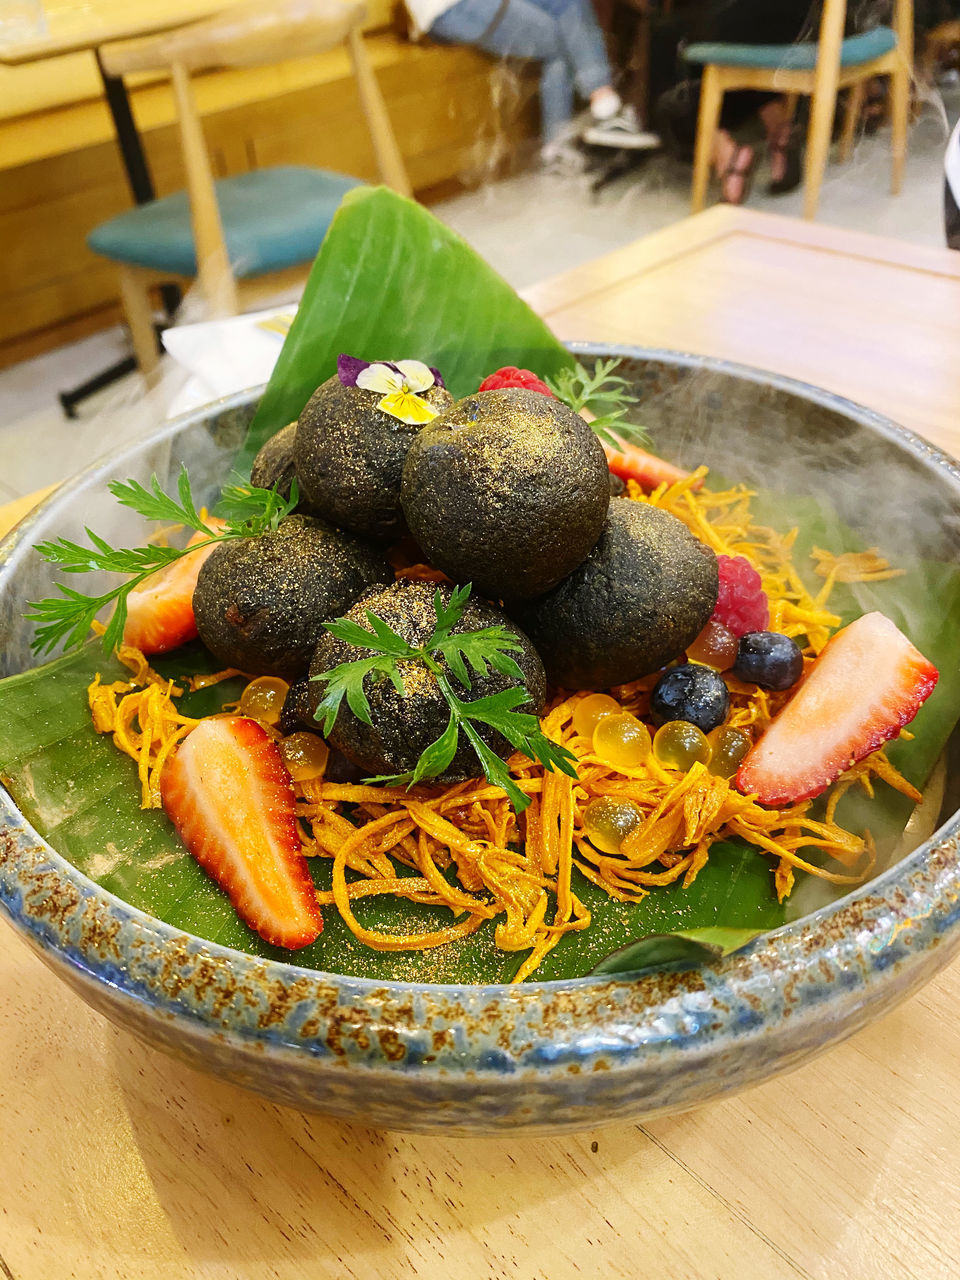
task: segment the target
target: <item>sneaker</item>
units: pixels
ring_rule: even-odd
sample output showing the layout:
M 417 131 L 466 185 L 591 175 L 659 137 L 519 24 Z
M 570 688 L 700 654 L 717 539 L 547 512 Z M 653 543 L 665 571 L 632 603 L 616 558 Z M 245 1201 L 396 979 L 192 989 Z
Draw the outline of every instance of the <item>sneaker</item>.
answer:
M 595 96 L 590 105 L 589 113 L 592 120 L 598 123 L 606 123 L 618 115 L 622 110 L 624 105 L 620 96 L 612 87 L 608 87 Z
M 541 166 L 544 172 L 555 176 L 566 177 L 581 175 L 585 170 L 588 161 L 582 151 L 569 141 L 563 140 L 543 146 L 540 152 Z
M 633 107 L 626 105 L 609 121 L 595 123 L 582 134 L 582 141 L 590 145 L 626 149 L 646 150 L 661 147 L 661 139 L 658 135 L 641 127 Z

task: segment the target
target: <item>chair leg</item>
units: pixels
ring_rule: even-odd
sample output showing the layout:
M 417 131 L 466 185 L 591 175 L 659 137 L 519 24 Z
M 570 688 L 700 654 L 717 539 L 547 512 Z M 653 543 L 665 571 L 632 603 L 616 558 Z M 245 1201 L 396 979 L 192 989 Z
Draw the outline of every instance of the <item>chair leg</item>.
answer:
M 812 221 L 816 215 L 822 183 L 829 152 L 836 101 L 835 94 L 815 94 L 811 102 L 810 119 L 807 137 L 804 171 L 805 196 L 803 217 Z
M 846 163 L 851 159 L 852 155 L 857 126 L 861 114 L 866 92 L 867 82 L 864 78 L 850 87 L 846 103 L 843 128 L 839 152 L 840 161 Z
M 157 378 L 159 364 L 152 304 L 144 279 L 136 269 L 122 264 L 119 269 L 119 282 L 121 299 L 126 321 L 131 335 L 135 357 L 148 386 L 152 386 Z
M 788 93 L 784 95 L 784 113 L 787 122 L 792 124 L 795 118 L 799 100 L 799 93 Z
M 724 94 L 718 70 L 714 65 L 706 65 L 702 79 L 694 161 L 691 206 L 692 214 L 701 211 L 704 207 L 715 140 L 719 124 Z
M 890 87 L 892 139 L 892 171 L 891 190 L 893 194 L 900 194 L 906 157 L 910 104 L 910 69 L 905 63 L 891 74 Z

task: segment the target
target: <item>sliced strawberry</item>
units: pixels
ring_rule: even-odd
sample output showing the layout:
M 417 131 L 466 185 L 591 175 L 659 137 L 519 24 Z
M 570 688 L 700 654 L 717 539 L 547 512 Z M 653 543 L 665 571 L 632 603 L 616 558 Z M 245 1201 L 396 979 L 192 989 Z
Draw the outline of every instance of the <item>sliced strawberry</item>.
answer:
M 912 720 L 937 683 L 938 672 L 889 619 L 876 611 L 862 616 L 832 637 L 795 693 L 743 761 L 735 785 L 743 794 L 756 794 L 763 805 L 778 806 L 818 796 L 839 775 L 892 738 Z
M 218 717 L 203 720 L 188 736 L 165 767 L 161 779 L 161 796 L 164 808 L 191 854 L 227 894 L 242 919 L 269 943 L 294 950 L 312 943 L 322 931 L 322 916 L 300 840 L 293 787 L 276 745 L 259 723 L 244 717 Z
M 214 547 L 209 546 L 187 555 L 150 575 L 141 585 L 130 592 L 127 599 L 127 617 L 122 641 L 139 649 L 145 654 L 163 653 L 176 648 L 197 636 L 192 600 L 200 569 Z M 189 539 L 188 546 L 207 541 L 209 535 L 198 531 Z M 212 530 L 219 531 L 225 526 L 223 521 L 211 517 L 208 522 Z
M 649 452 L 624 442 L 618 451 L 604 443 L 609 470 L 624 480 L 634 480 L 650 493 L 662 483 L 671 484 L 689 478 L 690 473 Z M 702 488 L 702 479 L 694 484 L 693 489 Z

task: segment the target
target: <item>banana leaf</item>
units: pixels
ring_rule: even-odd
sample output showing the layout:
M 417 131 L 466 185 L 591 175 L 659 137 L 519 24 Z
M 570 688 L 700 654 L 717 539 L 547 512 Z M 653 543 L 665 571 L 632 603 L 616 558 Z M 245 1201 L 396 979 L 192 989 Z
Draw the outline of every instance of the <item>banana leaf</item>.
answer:
M 528 305 L 466 242 L 421 206 L 385 188 L 355 188 L 344 197 L 314 263 L 298 310 L 236 465 L 244 475 L 263 442 L 298 416 L 315 388 L 335 372 L 339 352 L 375 359 L 417 358 L 439 369 L 456 398 L 472 393 L 486 375 L 507 363 L 530 366 L 542 377 L 572 364 L 572 357 Z
M 617 950 L 597 964 L 592 971 L 592 975 L 608 975 L 626 973 L 639 973 L 671 965 L 689 967 L 720 958 L 742 948 L 759 935 L 759 931 L 746 928 L 736 929 L 721 927 L 674 931 L 669 934 L 650 934 Z
M 358 943 L 333 908 L 326 909 L 323 934 L 313 945 L 293 954 L 267 945 L 239 920 L 228 900 L 186 852 L 162 810 L 141 810 L 135 763 L 117 751 L 110 738 L 93 732 L 85 689 L 98 671 L 106 682 L 129 674 L 94 642 L 78 652 L 0 682 L 0 778 L 29 822 L 78 869 L 125 901 L 198 936 L 255 954 L 319 969 L 381 979 L 450 982 L 509 982 L 526 954 L 504 954 L 495 948 L 492 924 L 456 944 L 423 953 L 379 953 Z M 783 912 L 771 894 L 769 864 L 753 851 L 732 844 L 714 847 L 710 862 L 688 892 L 671 885 L 634 907 L 616 903 L 577 874 L 576 891 L 595 915 L 588 934 L 570 935 L 551 953 L 537 977 L 558 978 L 583 975 L 611 951 L 644 934 L 727 924 L 761 932 L 783 922 Z M 450 912 L 390 898 L 359 900 L 354 907 L 362 923 L 372 928 L 408 932 L 450 924 Z M 157 668 L 170 677 L 213 670 L 215 663 L 198 643 L 156 661 Z M 239 682 L 230 681 L 184 696 L 180 703 L 190 715 L 208 714 L 239 695 Z M 329 888 L 330 862 L 317 857 L 310 862 L 318 887 Z
M 126 671 L 93 642 L 80 651 L 0 682 L 0 778 L 27 819 L 76 867 L 122 899 L 192 934 L 259 955 L 344 974 L 405 981 L 484 982 L 510 981 L 527 953 L 504 954 L 496 949 L 490 923 L 465 940 L 425 953 L 379 953 L 358 944 L 333 908 L 325 910 L 325 929 L 316 943 L 294 954 L 268 946 L 239 920 L 228 900 L 183 848 L 164 813 L 140 810 L 136 766 L 92 729 L 85 690 L 97 671 L 105 681 L 125 677 Z M 716 930 L 742 942 L 838 895 L 830 885 L 803 879 L 784 909 L 773 897 L 770 861 L 737 841 L 714 845 L 709 862 L 688 891 L 674 885 L 653 891 L 641 904 L 619 904 L 575 872 L 575 891 L 593 913 L 589 930 L 566 935 L 540 966 L 536 978 L 549 979 L 681 962 L 692 965 L 715 954 Z M 942 670 L 939 687 L 913 723 L 916 740 L 895 742 L 889 749 L 898 766 L 921 788 L 943 748 L 960 711 L 960 679 L 949 619 L 960 616 L 960 574 L 953 566 L 919 561 L 900 579 L 836 590 L 830 602 L 846 621 L 871 607 L 889 614 Z M 795 521 L 801 532 L 798 566 L 812 544 L 859 550 L 857 539 L 824 502 L 777 496 L 774 503 L 781 530 Z M 866 828 L 890 842 L 900 838 L 911 804 L 881 783 L 872 802 L 848 793 L 842 818 L 853 830 Z M 358 900 L 355 910 L 365 926 L 388 931 L 417 932 L 450 923 L 450 912 L 389 898 Z M 215 669 L 212 657 L 197 643 L 155 662 L 170 677 Z M 239 695 L 239 682 L 231 681 L 184 696 L 182 706 L 192 715 L 208 714 Z M 310 864 L 318 887 L 329 888 L 330 862 L 316 857 Z M 820 580 L 808 573 L 808 585 L 815 590 Z

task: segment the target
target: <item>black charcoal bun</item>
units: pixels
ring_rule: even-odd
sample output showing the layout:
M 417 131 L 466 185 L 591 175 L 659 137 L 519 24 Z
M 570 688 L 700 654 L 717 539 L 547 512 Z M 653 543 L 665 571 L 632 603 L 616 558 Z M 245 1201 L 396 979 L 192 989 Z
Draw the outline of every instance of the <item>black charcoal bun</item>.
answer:
M 268 674 L 290 680 L 305 673 L 325 622 L 343 613 L 371 585 L 390 581 L 394 575 L 380 551 L 351 535 L 338 531 L 314 517 L 295 514 L 282 521 L 276 530 L 257 537 L 224 541 L 211 552 L 200 572 L 193 599 L 197 627 L 204 644 L 224 664 L 253 675 Z
M 550 682 L 568 689 L 601 689 L 633 680 L 658 670 L 681 654 L 707 624 L 719 595 L 717 557 L 674 516 L 644 503 L 623 499 L 611 504 L 603 535 L 583 564 L 544 597 L 511 609 L 511 615 L 525 630 L 541 654 Z
M 406 452 L 421 427 L 403 422 L 378 408 L 381 393 L 343 384 L 335 374 L 316 390 L 301 413 L 296 430 L 294 457 L 299 484 L 310 506 L 335 525 L 382 542 L 396 541 L 406 531 L 400 503 L 401 479 Z M 442 387 L 434 386 L 419 395 L 438 414 L 454 402 L 452 395 Z
M 388 678 L 367 679 L 364 686 L 370 704 L 372 725 L 363 724 L 343 702 L 327 741 L 364 770 L 366 776 L 412 772 L 424 750 L 445 731 L 450 711 L 433 674 L 419 662 L 400 662 L 405 694 L 400 695 Z M 397 582 L 381 591 L 369 593 L 345 615 L 365 627 L 367 609 L 379 616 L 411 645 L 423 644 L 430 636 L 436 623 L 433 602 L 437 584 Z M 523 650 L 513 655 L 523 673 L 530 701 L 523 709 L 539 715 L 544 706 L 546 691 L 543 665 L 530 641 L 509 623 L 502 611 L 487 601 L 471 598 L 453 633 L 459 633 L 493 625 L 508 625 L 518 636 Z M 318 644 L 310 670 L 311 678 L 342 664 L 371 655 L 324 633 Z M 483 770 L 478 757 L 461 731 L 456 755 L 437 781 L 451 783 L 482 776 Z M 464 701 L 492 695 L 519 683 L 511 677 L 493 671 L 488 677 L 475 677 L 471 691 L 465 691 L 451 672 L 449 678 Z M 497 755 L 506 760 L 514 748 L 496 731 L 478 724 L 479 735 Z M 311 679 L 311 703 L 314 713 L 324 694 L 324 682 Z M 443 601 L 449 602 L 451 588 L 439 587 Z
M 411 444 L 403 470 L 402 503 L 408 526 L 430 562 L 457 582 L 471 582 L 483 595 L 502 600 L 525 600 L 549 590 L 584 561 L 601 534 L 610 500 L 609 472 L 601 443 L 586 423 L 560 401 L 536 392 L 513 388 L 481 392 L 462 400 L 423 429 Z

